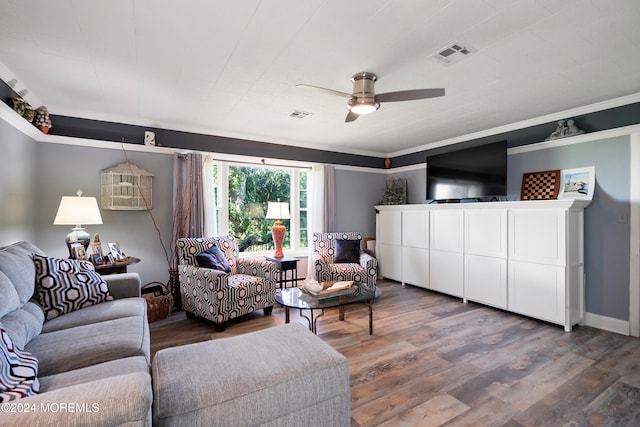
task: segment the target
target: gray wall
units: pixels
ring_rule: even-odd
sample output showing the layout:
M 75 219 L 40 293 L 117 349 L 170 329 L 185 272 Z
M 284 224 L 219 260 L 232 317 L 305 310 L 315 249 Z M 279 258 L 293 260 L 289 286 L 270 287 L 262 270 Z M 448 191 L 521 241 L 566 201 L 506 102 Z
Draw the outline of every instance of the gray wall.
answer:
M 585 212 L 585 262 L 586 284 L 586 308 L 588 312 L 623 320 L 629 320 L 629 304 L 630 228 L 629 224 L 630 204 L 630 137 L 624 136 L 519 154 L 509 155 L 508 160 L 508 200 L 519 200 L 522 173 L 556 169 L 566 169 L 590 166 L 595 166 L 596 184 L 593 200 Z M 626 223 L 618 223 L 618 216 L 626 217 Z
M 71 230 L 70 226 L 52 225 L 62 195 L 74 196 L 78 188 L 83 189 L 83 195 L 97 197 L 100 204 L 100 171 L 125 161 L 124 153 L 120 150 L 116 150 L 44 143 L 39 143 L 38 148 L 38 176 L 36 190 L 38 201 L 38 214 L 36 220 L 37 235 L 35 243 L 47 254 L 53 256 L 68 256 L 64 240 L 66 234 Z M 92 235 L 99 233 L 105 250 L 108 242 L 117 241 L 126 254 L 140 258 L 141 262 L 130 267 L 129 271 L 139 272 L 144 283 L 153 281 L 168 282 L 168 265 L 151 217 L 147 211 L 117 211 L 101 209 L 103 225 L 86 225 L 85 229 Z M 164 241 L 168 249 L 172 219 L 172 156 L 167 154 L 127 152 L 130 162 L 154 174 L 153 189 L 153 206 L 151 211 L 157 223 Z
M 596 175 L 596 185 L 593 201 L 585 211 L 585 262 L 586 284 L 586 312 L 623 320 L 629 320 L 629 297 L 630 229 L 628 221 L 630 210 L 630 138 L 626 136 L 535 151 L 519 154 L 508 155 L 508 200 L 519 200 L 523 173 L 555 169 L 568 169 L 595 165 Z M 425 203 L 426 169 L 422 169 L 393 174 L 394 177 L 406 178 L 408 182 L 410 203 Z M 618 223 L 619 216 L 627 218 L 626 223 Z
M 1 152 L 0 161 L 0 247 L 21 240 L 33 241 L 36 235 L 34 219 L 36 211 L 34 190 L 36 177 L 34 173 L 36 169 L 36 143 L 30 138 L 19 132 L 3 120 L 0 120 L 0 148 Z
M 354 231 L 361 232 L 363 237 L 375 237 L 375 211 L 374 206 L 378 204 L 383 197 L 386 179 L 386 174 L 382 173 L 345 170 L 335 169 L 336 204 L 335 231 Z

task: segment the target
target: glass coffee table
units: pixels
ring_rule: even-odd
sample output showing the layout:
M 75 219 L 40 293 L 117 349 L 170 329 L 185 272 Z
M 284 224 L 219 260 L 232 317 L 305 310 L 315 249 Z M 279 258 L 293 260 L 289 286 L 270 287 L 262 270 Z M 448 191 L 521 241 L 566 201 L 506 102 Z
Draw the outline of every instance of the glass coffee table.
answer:
M 305 318 L 309 323 L 309 329 L 316 334 L 316 323 L 318 318 L 324 315 L 324 309 L 335 308 L 339 308 L 339 319 L 344 320 L 346 306 L 350 304 L 361 303 L 366 303 L 369 308 L 369 334 L 373 334 L 373 301 L 381 296 L 382 290 L 376 286 L 370 286 L 357 283 L 357 289 L 351 294 L 343 294 L 327 297 L 317 298 L 296 287 L 292 288 L 278 290 L 275 297 L 276 301 L 285 308 L 285 322 L 289 324 L 290 320 L 289 308 L 300 309 L 300 316 Z M 301 310 L 310 310 L 310 318 L 303 314 Z M 314 310 L 319 310 L 322 312 L 314 317 Z

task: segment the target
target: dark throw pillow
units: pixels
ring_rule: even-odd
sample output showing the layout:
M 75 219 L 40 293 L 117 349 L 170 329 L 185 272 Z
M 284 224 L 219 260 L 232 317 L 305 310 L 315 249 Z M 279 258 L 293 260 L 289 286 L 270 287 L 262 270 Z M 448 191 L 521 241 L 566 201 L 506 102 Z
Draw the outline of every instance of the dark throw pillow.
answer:
M 40 305 L 45 313 L 46 319 L 50 320 L 66 313 L 107 301 L 113 300 L 109 293 L 107 285 L 103 278 L 96 272 L 92 263 L 88 261 L 80 261 L 62 258 L 49 257 L 33 254 L 36 273 L 36 292 Z
M 222 271 L 226 273 L 231 273 L 231 268 L 226 258 L 219 248 L 215 245 L 214 245 L 202 252 L 196 255 L 196 261 L 198 266 Z
M 0 328 L 0 403 L 36 395 L 39 391 L 39 382 L 37 377 L 38 365 L 37 359 L 27 352 L 16 347 L 7 332 L 2 328 Z
M 335 249 L 334 258 L 334 263 L 359 263 L 360 253 L 360 239 L 356 240 L 346 240 L 336 239 L 334 242 Z

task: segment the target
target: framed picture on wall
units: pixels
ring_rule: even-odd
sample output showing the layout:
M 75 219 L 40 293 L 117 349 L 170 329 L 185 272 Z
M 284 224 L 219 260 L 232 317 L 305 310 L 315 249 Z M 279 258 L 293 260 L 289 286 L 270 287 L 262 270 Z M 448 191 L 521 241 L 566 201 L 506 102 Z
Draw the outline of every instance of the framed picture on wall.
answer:
M 561 184 L 558 199 L 569 199 L 592 200 L 595 187 L 595 167 L 593 166 L 588 167 L 571 169 L 563 169 L 561 172 Z

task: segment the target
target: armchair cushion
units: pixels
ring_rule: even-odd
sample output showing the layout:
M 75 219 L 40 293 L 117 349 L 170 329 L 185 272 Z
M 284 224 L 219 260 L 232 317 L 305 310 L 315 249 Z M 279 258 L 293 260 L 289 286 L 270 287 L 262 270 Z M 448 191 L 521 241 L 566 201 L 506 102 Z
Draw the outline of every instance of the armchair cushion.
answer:
M 227 260 L 224 255 L 215 244 L 196 255 L 196 261 L 198 266 L 222 271 L 226 273 L 231 273 L 231 268 Z
M 50 320 L 66 313 L 106 301 L 112 300 L 106 283 L 96 271 L 91 263 L 87 261 L 79 261 L 60 258 L 48 257 L 41 255 L 33 254 L 36 272 L 36 291 L 38 300 L 46 315 L 46 319 Z
M 359 263 L 360 257 L 360 240 L 348 240 L 336 239 L 334 243 L 335 245 L 334 263 Z

